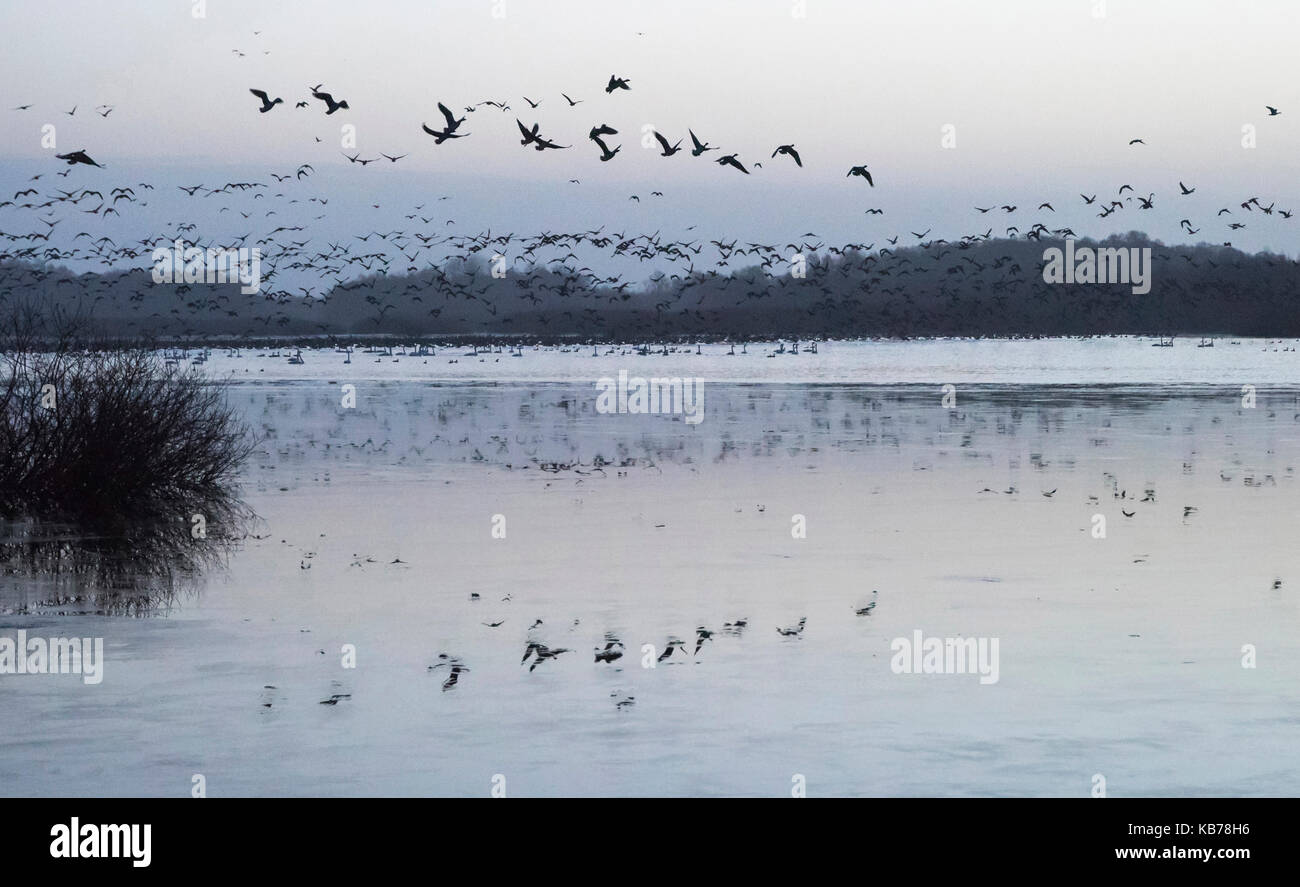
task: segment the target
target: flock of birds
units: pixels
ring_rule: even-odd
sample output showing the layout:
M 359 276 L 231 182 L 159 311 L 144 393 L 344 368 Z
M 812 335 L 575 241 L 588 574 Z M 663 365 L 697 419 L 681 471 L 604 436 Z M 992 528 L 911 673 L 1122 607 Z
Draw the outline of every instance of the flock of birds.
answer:
M 829 304 L 836 294 L 826 278 L 798 281 L 788 273 L 795 256 L 822 252 L 843 260 L 838 273 L 862 277 L 862 288 L 887 299 L 901 322 L 926 314 L 911 301 L 907 279 L 927 263 L 951 276 L 990 270 L 1001 274 L 989 285 L 1005 293 L 1032 283 L 1037 274 L 1006 253 L 991 268 L 979 260 L 960 261 L 959 252 L 997 238 L 1036 240 L 1076 236 L 1072 226 L 1056 222 L 1057 208 L 1051 200 L 1032 201 L 1039 219 L 1022 220 L 1017 200 L 973 207 L 979 217 L 996 212 L 1008 223 L 949 240 L 931 236 L 932 228 L 835 246 L 811 231 L 784 244 L 697 237 L 690 225 L 684 238 L 595 228 L 569 232 L 456 234 L 446 231 L 457 223 L 426 201 L 402 211 L 409 225 L 320 242 L 312 229 L 328 217 L 330 196 L 306 192 L 316 169 L 309 161 L 260 180 L 177 186 L 199 209 L 247 221 L 248 232 L 218 243 L 190 214 L 151 236 L 121 240 L 72 220 L 121 218 L 159 198 L 151 182 L 103 183 L 106 166 L 84 149 L 56 155 L 68 168 L 55 175 L 66 178 L 76 167 L 96 176 L 95 181 L 44 190 L 44 172 L 0 204 L 0 303 L 15 297 L 33 279 L 80 290 L 85 303 L 117 302 L 120 310 L 139 313 L 127 324 L 136 334 L 201 334 L 209 317 L 246 320 L 242 335 L 287 331 L 298 312 L 350 294 L 367 315 L 351 333 L 380 329 L 390 311 L 417 307 L 431 328 L 446 320 L 442 312 L 458 305 L 457 322 L 494 324 L 504 294 L 485 273 L 448 271 L 478 258 L 509 256 L 511 271 L 536 272 L 546 278 L 512 277 L 519 304 L 540 309 L 544 298 L 573 305 L 537 318 L 549 330 L 600 335 L 603 306 L 626 304 L 638 287 L 676 286 L 654 306 L 655 315 L 639 331 L 649 337 L 663 332 L 659 320 L 679 314 L 698 324 L 719 323 L 725 307 L 779 299 L 800 284 L 821 288 Z M 176 288 L 177 299 L 165 310 L 146 310 L 151 282 L 146 275 L 126 294 L 110 272 L 133 266 L 179 239 L 206 247 L 262 249 L 264 291 L 244 298 L 226 291 L 217 296 L 187 285 Z M 436 147 L 469 138 L 468 118 L 487 109 L 510 115 L 510 100 L 488 99 L 464 106 L 460 113 L 437 101 L 441 122 L 419 126 Z M 719 151 L 713 162 L 746 175 L 763 166 L 707 142 L 690 127 L 681 139 L 654 132 L 662 159 L 686 152 L 697 158 Z M 1082 206 L 1104 219 L 1129 210 L 1154 209 L 1158 192 L 1122 182 L 1112 196 L 1081 193 Z M 1291 220 L 1294 212 L 1261 195 L 1248 195 L 1236 205 L 1217 208 L 1215 216 L 1229 233 L 1245 228 L 1252 217 Z M 592 256 L 602 253 L 611 258 L 663 264 L 647 281 L 594 270 Z M 326 118 L 350 111 L 351 103 L 317 83 L 293 107 L 306 112 L 315 101 Z M 540 126 L 515 117 L 521 145 L 539 152 L 569 150 Z M 603 163 L 620 156 L 619 128 L 603 122 L 592 126 L 587 135 Z M 265 88 L 252 88 L 253 114 L 271 115 L 289 102 Z M 715 284 L 735 300 L 707 307 L 686 297 L 700 284 Z M 788 140 L 774 146 L 768 159 L 783 158 L 800 171 L 810 159 Z M 351 166 L 403 160 L 411 151 L 366 157 L 344 153 Z M 614 74 L 603 87 L 607 97 L 633 90 L 633 79 Z M 875 189 L 874 173 L 866 163 L 851 166 L 845 175 Z M 742 259 L 764 272 L 758 281 L 734 275 L 733 261 Z M 58 265 L 99 267 L 100 276 L 59 275 Z M 15 232 L 2 212 L 28 214 L 32 228 Z M 1178 225 L 1188 237 L 1206 227 L 1189 211 Z M 586 101 L 561 92 L 566 112 L 577 115 Z M 1197 189 L 1180 181 L 1174 200 L 1190 200 Z M 320 333 L 343 333 L 327 322 L 319 324 Z M 523 98 L 532 111 L 545 99 Z M 882 217 L 886 210 L 871 206 L 864 213 Z M 938 296 L 952 296 L 953 290 L 941 284 Z M 31 112 L 33 104 L 22 104 L 15 112 Z M 1266 105 L 1269 118 L 1283 111 Z M 105 118 L 113 107 L 99 106 Z

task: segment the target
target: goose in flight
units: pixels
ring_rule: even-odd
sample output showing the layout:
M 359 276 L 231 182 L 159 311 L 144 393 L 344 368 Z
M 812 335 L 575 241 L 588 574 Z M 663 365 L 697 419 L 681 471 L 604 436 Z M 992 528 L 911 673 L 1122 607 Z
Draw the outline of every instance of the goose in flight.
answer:
M 588 138 L 595 140 L 607 135 L 613 135 L 618 134 L 618 131 L 607 124 L 601 124 L 600 126 L 591 128 Z
M 676 144 L 670 146 L 668 140 L 656 130 L 653 134 L 660 144 L 662 149 L 661 156 L 668 157 L 673 155 L 681 150 L 681 140 L 678 140 Z
M 602 152 L 601 161 L 606 162 L 613 159 L 616 154 L 621 150 L 622 145 L 610 150 L 600 137 L 593 137 L 592 139 L 600 148 Z
M 273 109 L 275 105 L 283 102 L 282 98 L 278 97 L 272 100 L 265 91 L 258 89 L 249 89 L 250 93 L 261 100 L 262 104 L 259 112 L 266 113 Z
M 1269 116 L 1279 116 L 1281 112 L 1275 107 L 1265 105 L 1269 113 Z
M 714 162 L 723 165 L 727 165 L 737 169 L 748 176 L 749 172 L 739 161 L 736 154 L 730 154 L 719 158 Z
M 470 135 L 470 133 L 460 133 L 456 131 L 466 118 L 456 119 L 450 111 L 440 102 L 439 107 L 447 121 L 447 127 L 442 131 L 435 131 L 422 122 L 422 128 L 424 132 L 435 138 L 435 144 L 439 145 L 448 139 L 460 138 Z
M 540 136 L 539 131 L 539 124 L 535 123 L 530 131 L 517 117 L 516 121 L 523 138 L 520 144 L 526 146 L 531 143 L 535 148 L 539 152 L 549 149 L 562 149 L 571 147 L 573 146 L 561 146 Z
M 801 157 L 793 145 L 782 145 L 777 147 L 771 156 L 774 158 L 779 154 L 783 154 L 791 157 L 795 162 L 797 166 L 802 167 Z
M 529 104 L 532 109 L 538 108 L 541 103 L 540 99 L 537 103 L 530 99 L 526 96 L 523 96 L 524 100 Z
M 869 186 L 874 187 L 874 182 L 870 173 L 865 165 L 859 165 L 851 168 L 846 177 L 859 176 L 865 179 Z
M 629 80 L 612 75 L 606 88 L 607 95 L 611 93 L 616 89 L 630 90 Z
M 692 131 L 688 129 L 688 133 L 694 145 L 692 152 L 692 156 L 698 157 L 710 150 L 718 150 L 718 148 L 708 145 L 707 142 L 702 143 L 695 135 Z
M 1180 180 L 1179 185 L 1182 195 L 1189 195 L 1195 192 L 1196 188 L 1188 188 Z
M 336 101 L 331 94 L 319 90 L 319 86 L 311 92 L 312 97 L 322 101 L 326 104 L 327 108 L 326 115 L 331 115 L 340 109 L 349 110 L 349 103 L 345 100 Z
M 562 95 L 566 100 L 570 107 L 574 107 L 579 104 L 581 104 L 583 100 L 574 100 L 570 98 L 567 94 L 562 93 Z
M 1130 140 L 1128 144 L 1131 146 L 1133 145 L 1140 144 L 1145 145 L 1144 139 L 1139 138 Z
M 464 117 L 456 118 L 451 110 L 444 104 L 439 101 L 438 106 L 439 111 L 443 114 L 446 121 L 445 131 L 449 133 L 456 132 L 460 126 L 467 119 Z
M 78 163 L 103 168 L 105 168 L 87 155 L 84 148 L 76 151 L 65 154 L 56 155 L 56 159 L 65 160 L 70 167 Z

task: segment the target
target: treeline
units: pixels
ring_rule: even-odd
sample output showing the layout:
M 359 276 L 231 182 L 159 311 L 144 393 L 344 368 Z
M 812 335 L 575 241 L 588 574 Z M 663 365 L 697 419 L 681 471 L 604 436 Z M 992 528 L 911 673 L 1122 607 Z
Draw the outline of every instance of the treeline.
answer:
M 1098 242 L 1079 240 L 1075 246 L 1151 249 L 1151 292 L 1139 296 L 1126 284 L 1048 284 L 1043 279 L 1044 249 L 1065 247 L 1061 240 L 998 239 L 931 243 L 902 248 L 789 244 L 785 248 L 742 244 L 703 244 L 683 271 L 679 258 L 639 283 L 589 270 L 596 258 L 570 253 L 564 262 L 521 267 L 476 254 L 413 274 L 372 274 L 334 285 L 324 297 L 241 295 L 237 286 L 155 285 L 147 271 L 83 275 L 11 262 L 0 264 L 0 312 L 7 302 L 30 296 L 51 310 L 89 313 L 95 332 L 105 336 L 161 339 L 377 335 L 405 337 L 473 336 L 630 341 L 688 338 L 1022 336 L 1098 334 L 1300 336 L 1300 263 L 1276 254 L 1246 254 L 1227 246 L 1167 246 L 1135 232 Z

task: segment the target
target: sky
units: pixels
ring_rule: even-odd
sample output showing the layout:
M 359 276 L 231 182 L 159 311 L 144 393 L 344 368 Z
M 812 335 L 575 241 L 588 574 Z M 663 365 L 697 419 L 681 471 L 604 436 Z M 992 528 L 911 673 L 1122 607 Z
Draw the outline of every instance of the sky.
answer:
M 1005 2 L 864 2 L 860 0 L 652 0 L 464 0 L 460 2 L 246 2 L 242 0 L 20 3 L 3 0 L 0 23 L 8 37 L 0 72 L 0 186 L 61 169 L 42 142 L 42 126 L 54 125 L 58 152 L 83 147 L 108 170 L 76 169 L 76 182 L 214 183 L 314 164 L 314 187 L 335 206 L 320 224 L 334 232 L 398 221 L 413 205 L 448 196 L 438 207 L 458 231 L 620 228 L 725 238 L 792 239 L 811 231 L 836 244 L 925 231 L 946 238 L 1040 221 L 1096 236 L 1138 228 L 1168 242 L 1223 242 L 1296 254 L 1296 223 L 1252 213 L 1242 231 L 1229 232 L 1216 212 L 1255 195 L 1282 208 L 1300 207 L 1300 86 L 1293 61 L 1300 7 L 1287 0 L 1225 3 L 1188 0 L 1009 0 Z M 439 100 L 458 111 L 489 98 L 510 103 L 508 114 L 484 106 L 466 117 L 469 137 L 435 146 L 419 125 L 441 126 Z M 1102 221 L 1078 194 L 1112 196 L 1124 182 L 1157 197 L 1155 211 L 1126 210 Z M 687 128 L 724 151 L 661 158 L 645 128 L 688 142 Z M 150 208 L 104 227 L 156 226 L 194 208 L 159 194 Z M 586 132 L 600 122 L 620 129 L 616 160 L 602 164 Z M 572 150 L 539 153 L 519 145 L 516 116 Z M 407 154 L 399 163 L 349 164 L 341 148 L 344 124 L 353 126 L 360 157 Z M 306 88 L 317 83 L 352 106 L 328 118 Z M 750 177 L 708 161 L 731 151 L 752 169 Z M 286 99 L 269 114 L 260 114 L 251 87 Z M 805 167 L 770 152 L 784 142 L 796 145 Z M 869 165 L 877 187 L 845 175 L 857 163 Z M 611 73 L 629 79 L 631 92 L 604 93 Z M 1017 205 L 1018 213 L 978 215 L 973 206 Z M 1191 238 L 1179 234 L 1182 217 L 1202 230 Z M 1256 127 L 1256 147 L 1241 145 L 1246 125 Z M 1032 209 L 1050 201 L 1056 214 Z

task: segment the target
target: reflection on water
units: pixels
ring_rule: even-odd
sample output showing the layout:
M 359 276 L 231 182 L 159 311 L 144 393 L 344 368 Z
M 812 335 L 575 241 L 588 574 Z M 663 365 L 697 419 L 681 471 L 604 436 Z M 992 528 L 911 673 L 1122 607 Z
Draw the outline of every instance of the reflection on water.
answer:
M 807 775 L 811 795 L 1086 794 L 1099 771 L 1112 795 L 1296 793 L 1296 598 L 1300 556 L 1293 539 L 1300 405 L 1295 388 L 1259 388 L 1256 407 L 1244 406 L 1240 388 L 959 386 L 950 410 L 938 385 L 708 385 L 705 420 L 597 413 L 592 384 L 472 385 L 357 381 L 356 408 L 342 407 L 339 386 L 321 382 L 237 386 L 230 397 L 266 443 L 245 468 L 245 495 L 266 523 L 166 619 L 113 620 L 24 605 L 0 629 L 105 637 L 105 681 L 93 690 L 63 678 L 1 679 L 12 727 L 0 733 L 0 792 L 58 794 L 186 794 L 195 771 L 230 794 L 487 794 L 494 774 L 506 774 L 511 794 L 788 795 L 792 773 Z M 970 675 L 905 675 L 890 670 L 893 640 L 924 636 L 999 639 L 999 682 L 986 686 Z M 171 564 L 164 586 L 198 575 Z M 1243 646 L 1259 650 L 1259 668 L 1242 668 Z M 806 517 L 806 539 L 792 535 L 792 516 Z M 24 600 L 59 600 L 48 584 Z M 504 539 L 492 535 L 497 514 L 509 525 Z
M 83 613 L 120 616 L 148 616 L 169 609 L 178 597 L 197 590 L 205 570 L 224 565 L 234 544 L 244 536 L 253 513 L 234 498 L 207 502 L 194 512 L 202 517 L 197 529 L 193 514 L 146 522 L 121 523 L 115 526 L 91 528 L 30 518 L 0 522 L 0 611 L 13 615 Z

